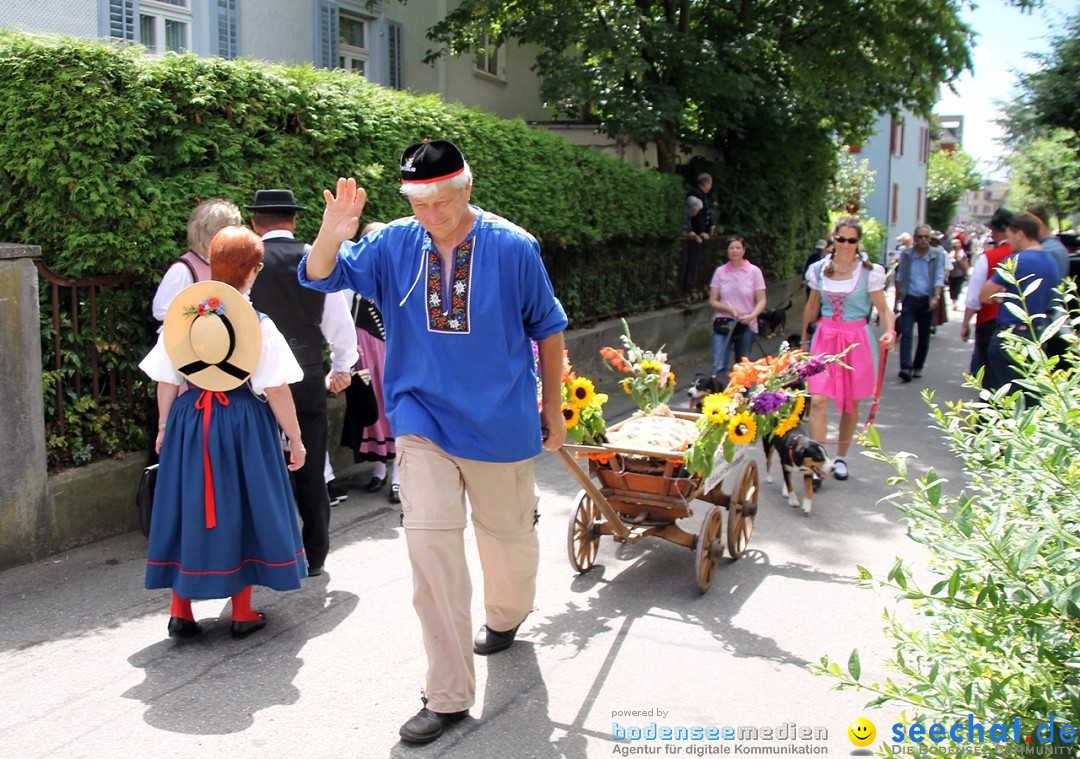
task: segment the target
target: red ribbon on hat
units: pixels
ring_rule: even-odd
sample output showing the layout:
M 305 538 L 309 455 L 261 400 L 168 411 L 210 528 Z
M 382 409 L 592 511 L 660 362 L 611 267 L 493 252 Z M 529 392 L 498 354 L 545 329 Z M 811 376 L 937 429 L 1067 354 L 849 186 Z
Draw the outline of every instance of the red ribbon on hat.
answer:
M 203 411 L 203 449 L 205 520 L 205 528 L 210 529 L 216 527 L 216 508 L 208 441 L 211 415 L 213 403 L 215 399 L 223 406 L 229 406 L 229 399 L 223 392 L 203 390 L 195 404 L 196 409 Z

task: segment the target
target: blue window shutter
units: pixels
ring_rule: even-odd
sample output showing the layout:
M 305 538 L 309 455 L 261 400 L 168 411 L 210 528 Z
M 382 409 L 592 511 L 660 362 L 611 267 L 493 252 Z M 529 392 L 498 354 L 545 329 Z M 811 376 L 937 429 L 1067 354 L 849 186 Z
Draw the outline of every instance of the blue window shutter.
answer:
M 216 0 L 217 16 L 216 55 L 229 59 L 233 59 L 238 57 L 237 17 L 236 0 Z
M 105 14 L 104 32 L 109 38 L 129 42 L 136 42 L 136 22 L 138 11 L 136 0 L 105 0 L 104 8 L 102 8 Z
M 393 89 L 404 89 L 403 74 L 402 29 L 402 25 L 395 21 L 390 21 L 387 26 L 388 78 L 388 86 Z
M 339 40 L 340 36 L 339 23 L 339 9 L 337 3 L 326 0 L 321 0 L 319 7 L 318 40 L 318 65 L 323 68 L 332 69 L 337 68 L 339 64 Z

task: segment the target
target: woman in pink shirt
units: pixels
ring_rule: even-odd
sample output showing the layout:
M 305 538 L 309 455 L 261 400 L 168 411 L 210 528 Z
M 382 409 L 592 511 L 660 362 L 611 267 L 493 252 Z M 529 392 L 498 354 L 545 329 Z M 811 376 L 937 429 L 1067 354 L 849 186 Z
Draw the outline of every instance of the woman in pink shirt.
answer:
M 733 364 L 729 362 L 733 345 L 735 350 L 736 363 L 743 358 L 748 358 L 758 329 L 757 318 L 766 305 L 766 288 L 764 278 L 759 268 L 745 259 L 745 243 L 741 236 L 732 236 L 729 241 L 727 250 L 728 262 L 715 269 L 710 286 L 710 304 L 714 310 L 714 327 L 718 316 L 732 320 L 726 334 L 722 334 L 715 329 L 712 336 L 712 363 L 713 373 L 728 371 Z

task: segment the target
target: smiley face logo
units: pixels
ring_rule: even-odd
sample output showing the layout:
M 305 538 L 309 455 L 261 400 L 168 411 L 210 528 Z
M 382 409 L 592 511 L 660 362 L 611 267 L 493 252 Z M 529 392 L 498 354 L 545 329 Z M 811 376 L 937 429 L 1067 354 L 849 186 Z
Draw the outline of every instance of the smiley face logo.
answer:
M 876 735 L 876 729 L 873 723 L 865 718 L 859 718 L 848 727 L 848 737 L 855 746 L 860 747 L 865 747 L 870 745 L 873 741 Z

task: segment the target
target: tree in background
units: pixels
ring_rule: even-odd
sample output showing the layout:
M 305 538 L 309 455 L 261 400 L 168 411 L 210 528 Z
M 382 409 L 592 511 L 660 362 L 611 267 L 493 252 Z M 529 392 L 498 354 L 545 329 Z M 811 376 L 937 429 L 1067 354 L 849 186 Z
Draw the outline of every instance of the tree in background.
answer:
M 936 229 L 945 230 L 953 220 L 959 202 L 967 191 L 978 189 L 982 183 L 982 178 L 976 170 L 974 158 L 960 150 L 940 150 L 930 153 L 927 181 L 927 224 Z
M 1026 140 L 1017 147 L 1007 161 L 1011 169 L 1009 195 L 1011 205 L 1020 208 L 1036 204 L 1044 206 L 1057 221 L 1057 227 L 1062 228 L 1062 218 L 1080 211 L 1080 153 L 1073 147 L 1074 139 L 1067 130 L 1057 129 L 1040 138 Z
M 870 170 L 868 158 L 860 160 L 846 147 L 841 147 L 837 154 L 837 167 L 830 183 L 826 200 L 831 211 L 845 211 L 851 214 L 856 214 L 864 207 L 867 199 L 875 190 L 875 171 Z
M 902 106 L 929 115 L 940 85 L 951 81 L 970 65 L 971 30 L 959 20 L 960 0 L 906 0 L 902 2 L 868 3 L 857 0 L 821 0 L 810 5 L 798 0 L 744 0 L 739 3 L 718 3 L 701 0 L 591 0 L 464 0 L 427 33 L 438 46 L 427 54 L 428 62 L 448 53 L 469 54 L 477 48 L 513 40 L 536 47 L 542 97 L 559 115 L 596 122 L 612 139 L 629 136 L 641 143 L 656 143 L 660 172 L 675 172 L 680 148 L 694 144 L 723 143 L 775 124 L 772 141 L 783 142 L 785 128 L 805 123 L 840 135 L 844 141 L 859 142 L 878 114 Z
M 1037 203 L 1045 206 L 1057 219 L 1059 228 L 1063 217 L 1080 211 L 1080 13 L 1069 19 L 1064 26 L 1066 32 L 1052 40 L 1050 53 L 1033 56 L 1041 66 L 1038 70 L 1019 76 L 1020 98 L 1006 110 L 1005 117 L 999 122 L 1006 129 L 1013 152 L 1007 160 L 1010 170 L 1010 203 L 1016 207 Z

